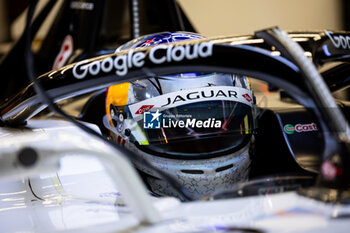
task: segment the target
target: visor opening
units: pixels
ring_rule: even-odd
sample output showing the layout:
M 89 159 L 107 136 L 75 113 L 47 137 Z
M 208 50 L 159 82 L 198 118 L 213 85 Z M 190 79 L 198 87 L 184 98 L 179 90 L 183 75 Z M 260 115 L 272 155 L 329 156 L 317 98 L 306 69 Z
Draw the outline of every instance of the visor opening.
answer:
M 226 170 L 227 170 L 233 167 L 233 164 L 231 164 L 224 166 L 220 167 L 215 170 L 216 172 L 220 172 Z
M 189 174 L 204 174 L 204 171 L 200 170 L 181 170 L 181 172 Z

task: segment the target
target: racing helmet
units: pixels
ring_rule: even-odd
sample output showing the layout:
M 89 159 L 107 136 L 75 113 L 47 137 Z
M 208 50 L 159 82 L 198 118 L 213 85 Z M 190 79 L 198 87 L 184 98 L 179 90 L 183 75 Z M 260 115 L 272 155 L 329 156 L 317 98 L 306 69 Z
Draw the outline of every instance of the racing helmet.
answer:
M 152 77 L 115 85 L 108 88 L 106 96 L 106 116 L 104 122 L 110 133 L 110 138 L 133 152 L 136 156 L 133 162 L 142 175 L 150 190 L 155 194 L 177 196 L 176 192 L 166 181 L 159 178 L 154 172 L 139 161 L 138 156 L 150 161 L 153 165 L 174 176 L 191 194 L 193 198 L 197 199 L 217 191 L 224 191 L 230 189 L 235 183 L 247 180 L 249 172 L 250 160 L 249 149 L 254 129 L 254 100 L 249 78 L 237 75 L 217 73 L 202 73 L 194 72 Z M 203 36 L 194 33 L 184 32 L 166 32 L 144 36 L 134 40 L 120 47 L 117 51 L 142 47 L 155 46 L 159 44 L 191 39 L 203 38 Z

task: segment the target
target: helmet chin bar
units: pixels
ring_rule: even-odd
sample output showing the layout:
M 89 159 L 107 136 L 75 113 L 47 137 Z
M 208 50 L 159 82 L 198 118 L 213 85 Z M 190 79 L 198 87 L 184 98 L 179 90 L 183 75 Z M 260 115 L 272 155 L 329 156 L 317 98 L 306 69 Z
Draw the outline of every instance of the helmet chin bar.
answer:
M 193 199 L 197 200 L 217 192 L 222 192 L 230 190 L 237 182 L 243 182 L 248 180 L 250 162 L 249 149 L 250 145 L 249 143 L 239 150 L 219 157 L 190 160 L 177 159 L 160 157 L 149 154 L 139 149 L 132 143 L 126 143 L 125 146 L 139 156 L 151 162 L 153 166 L 158 167 L 168 173 L 172 174 L 179 183 L 188 190 Z M 151 170 L 146 167 L 136 158 L 133 162 L 138 170 L 139 170 L 143 173 L 148 184 L 153 192 L 159 195 L 168 195 L 182 198 L 177 193 L 168 183 Z
M 309 80 L 304 78 L 298 63 L 294 63 L 283 57 L 274 56 L 267 50 L 247 45 L 230 45 L 235 42 L 235 38 L 214 38 L 191 41 L 179 42 L 159 47 L 139 48 L 135 53 L 129 52 L 134 56 L 130 61 L 130 67 L 124 75 L 117 75 L 115 68 L 110 66 L 111 62 L 118 60 L 128 60 L 129 51 L 102 56 L 84 61 L 84 66 L 90 70 L 84 77 L 79 79 L 74 76 L 73 71 L 78 64 L 72 64 L 57 70 L 41 76 L 40 80 L 44 88 L 50 96 L 55 101 L 104 88 L 113 84 L 151 77 L 177 73 L 200 72 L 212 72 L 229 73 L 254 77 L 272 84 L 283 89 L 301 104 L 307 108 L 311 108 L 319 119 L 320 125 L 325 133 L 326 148 L 324 158 L 328 158 L 332 155 L 340 157 L 344 166 L 343 173 L 340 179 L 327 182 L 327 187 L 343 190 L 348 188 L 350 183 L 348 161 L 349 148 L 347 140 L 343 141 L 340 133 L 331 122 L 332 118 L 328 118 L 326 112 L 331 110 L 324 109 L 313 89 L 307 87 L 312 86 Z M 21 125 L 45 106 L 35 93 L 31 84 L 21 92 L 21 94 L 10 97 L 8 102 L 1 106 L 2 122 L 8 125 Z M 167 56 L 168 51 L 184 51 L 185 46 L 190 51 L 195 47 L 202 48 L 202 53 L 195 57 L 184 56 L 178 60 L 172 60 L 155 63 L 154 58 L 159 59 Z M 96 73 L 94 69 L 98 62 L 105 71 Z M 153 60 L 148 55 L 153 55 Z M 324 186 L 324 181 L 319 184 Z M 209 50 L 203 49 L 207 46 Z

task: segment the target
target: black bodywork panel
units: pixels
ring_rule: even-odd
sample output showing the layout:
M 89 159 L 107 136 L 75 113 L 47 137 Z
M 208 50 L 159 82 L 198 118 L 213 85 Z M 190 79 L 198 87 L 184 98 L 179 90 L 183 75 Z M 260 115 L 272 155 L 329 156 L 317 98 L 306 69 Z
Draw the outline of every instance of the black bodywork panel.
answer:
M 313 172 L 317 171 L 321 161 L 321 157 L 323 149 L 323 140 L 320 128 L 316 131 L 302 132 L 295 132 L 289 135 L 284 129 L 285 125 L 309 124 L 313 122 L 317 125 L 317 122 L 310 112 L 302 108 L 297 110 L 289 110 L 283 109 L 279 110 L 263 109 L 262 110 L 258 119 L 258 128 L 255 137 L 255 150 L 252 154 L 253 157 L 252 162 L 251 177 L 271 175 L 279 173 L 298 172 L 298 173 Z

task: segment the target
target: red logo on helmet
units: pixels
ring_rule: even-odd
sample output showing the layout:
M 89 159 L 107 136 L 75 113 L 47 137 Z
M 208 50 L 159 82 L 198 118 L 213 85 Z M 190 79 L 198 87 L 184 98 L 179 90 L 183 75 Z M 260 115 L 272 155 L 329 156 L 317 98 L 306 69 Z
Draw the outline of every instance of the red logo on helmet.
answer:
M 241 95 L 249 102 L 253 101 L 252 100 L 252 99 L 248 93 Z
M 143 114 L 144 112 L 148 112 L 149 110 L 153 108 L 154 105 L 143 105 L 134 113 L 137 114 Z

